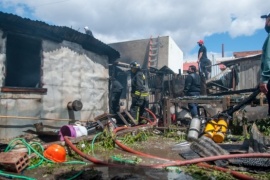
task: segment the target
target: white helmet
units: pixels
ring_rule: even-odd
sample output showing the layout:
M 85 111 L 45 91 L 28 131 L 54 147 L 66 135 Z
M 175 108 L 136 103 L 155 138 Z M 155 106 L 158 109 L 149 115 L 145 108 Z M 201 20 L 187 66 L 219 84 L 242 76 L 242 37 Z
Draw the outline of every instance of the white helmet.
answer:
M 88 26 L 85 26 L 84 29 L 87 30 L 89 29 Z

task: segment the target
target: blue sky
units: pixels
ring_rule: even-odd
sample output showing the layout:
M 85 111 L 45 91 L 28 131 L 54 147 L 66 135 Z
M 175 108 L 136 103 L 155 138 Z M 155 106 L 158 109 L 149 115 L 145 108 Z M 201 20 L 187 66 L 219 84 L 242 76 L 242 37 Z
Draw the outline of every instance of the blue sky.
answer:
M 147 39 L 151 37 L 164 36 L 171 36 L 184 54 L 184 60 L 192 60 L 196 59 L 198 47 L 196 42 L 200 39 L 204 39 L 208 52 L 208 56 L 221 57 L 222 49 L 222 44 L 224 44 L 225 56 L 231 57 L 233 52 L 261 50 L 263 42 L 267 35 L 264 29 L 264 20 L 259 17 L 270 12 L 270 0 L 260 0 L 258 4 L 258 0 L 206 0 L 202 1 L 194 0 L 158 0 L 135 0 L 131 1 L 123 0 L 112 1 L 108 0 L 40 0 L 36 1 L 30 0 L 0 0 L 0 11 L 15 14 L 25 18 L 29 18 L 33 20 L 39 20 L 53 25 L 70 27 L 76 30 L 83 32 L 84 27 L 87 26 L 91 29 L 95 37 L 103 42 L 108 44 L 118 42 L 129 41 L 139 39 Z
M 211 56 L 211 53 L 222 53 L 222 44 L 223 44 L 225 55 L 230 56 L 232 56 L 232 53 L 235 52 L 261 50 L 262 48 L 263 43 L 267 35 L 267 34 L 263 27 L 262 28 L 262 29 L 256 31 L 253 35 L 249 36 L 241 36 L 233 38 L 227 33 L 224 33 L 214 34 L 208 37 L 204 37 L 205 46 L 206 46 L 209 53 Z M 193 54 L 198 52 L 198 48 L 196 45 L 189 53 Z

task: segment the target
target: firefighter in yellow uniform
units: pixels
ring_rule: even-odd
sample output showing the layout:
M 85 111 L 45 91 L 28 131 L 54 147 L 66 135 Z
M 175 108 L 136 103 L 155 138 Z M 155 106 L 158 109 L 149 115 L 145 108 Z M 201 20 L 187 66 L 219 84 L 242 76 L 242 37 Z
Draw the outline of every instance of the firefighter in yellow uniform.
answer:
M 131 72 L 131 91 L 132 103 L 130 108 L 130 112 L 137 124 L 143 124 L 147 123 L 147 121 L 140 118 L 143 114 L 145 112 L 145 108 L 148 108 L 149 104 L 149 95 L 146 84 L 146 78 L 142 71 L 141 72 L 141 67 L 139 63 L 135 62 L 133 62 L 130 64 Z

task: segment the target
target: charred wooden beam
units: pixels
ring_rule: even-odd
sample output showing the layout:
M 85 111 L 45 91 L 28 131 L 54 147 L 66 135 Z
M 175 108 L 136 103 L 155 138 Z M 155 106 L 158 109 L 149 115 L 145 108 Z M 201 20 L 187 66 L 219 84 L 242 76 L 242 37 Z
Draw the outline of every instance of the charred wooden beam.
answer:
M 47 93 L 47 89 L 45 88 L 30 88 L 22 87 L 24 88 L 20 87 L 1 87 L 1 92 L 5 92 L 20 93 L 34 93 L 45 94 Z

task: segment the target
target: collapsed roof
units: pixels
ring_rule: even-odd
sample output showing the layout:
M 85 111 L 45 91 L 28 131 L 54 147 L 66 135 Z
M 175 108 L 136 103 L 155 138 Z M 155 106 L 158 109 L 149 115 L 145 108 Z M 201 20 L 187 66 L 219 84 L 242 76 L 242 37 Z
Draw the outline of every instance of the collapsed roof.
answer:
M 65 40 L 79 44 L 85 49 L 91 51 L 100 55 L 108 55 L 110 63 L 114 61 L 120 57 L 120 53 L 114 49 L 93 37 L 70 28 L 63 26 L 59 26 L 49 25 L 43 22 L 39 21 L 35 21 L 12 14 L 4 13 L 0 11 L 0 29 L 6 33 L 11 33 L 22 34 L 31 36 L 50 40 L 56 42 L 61 42 Z

